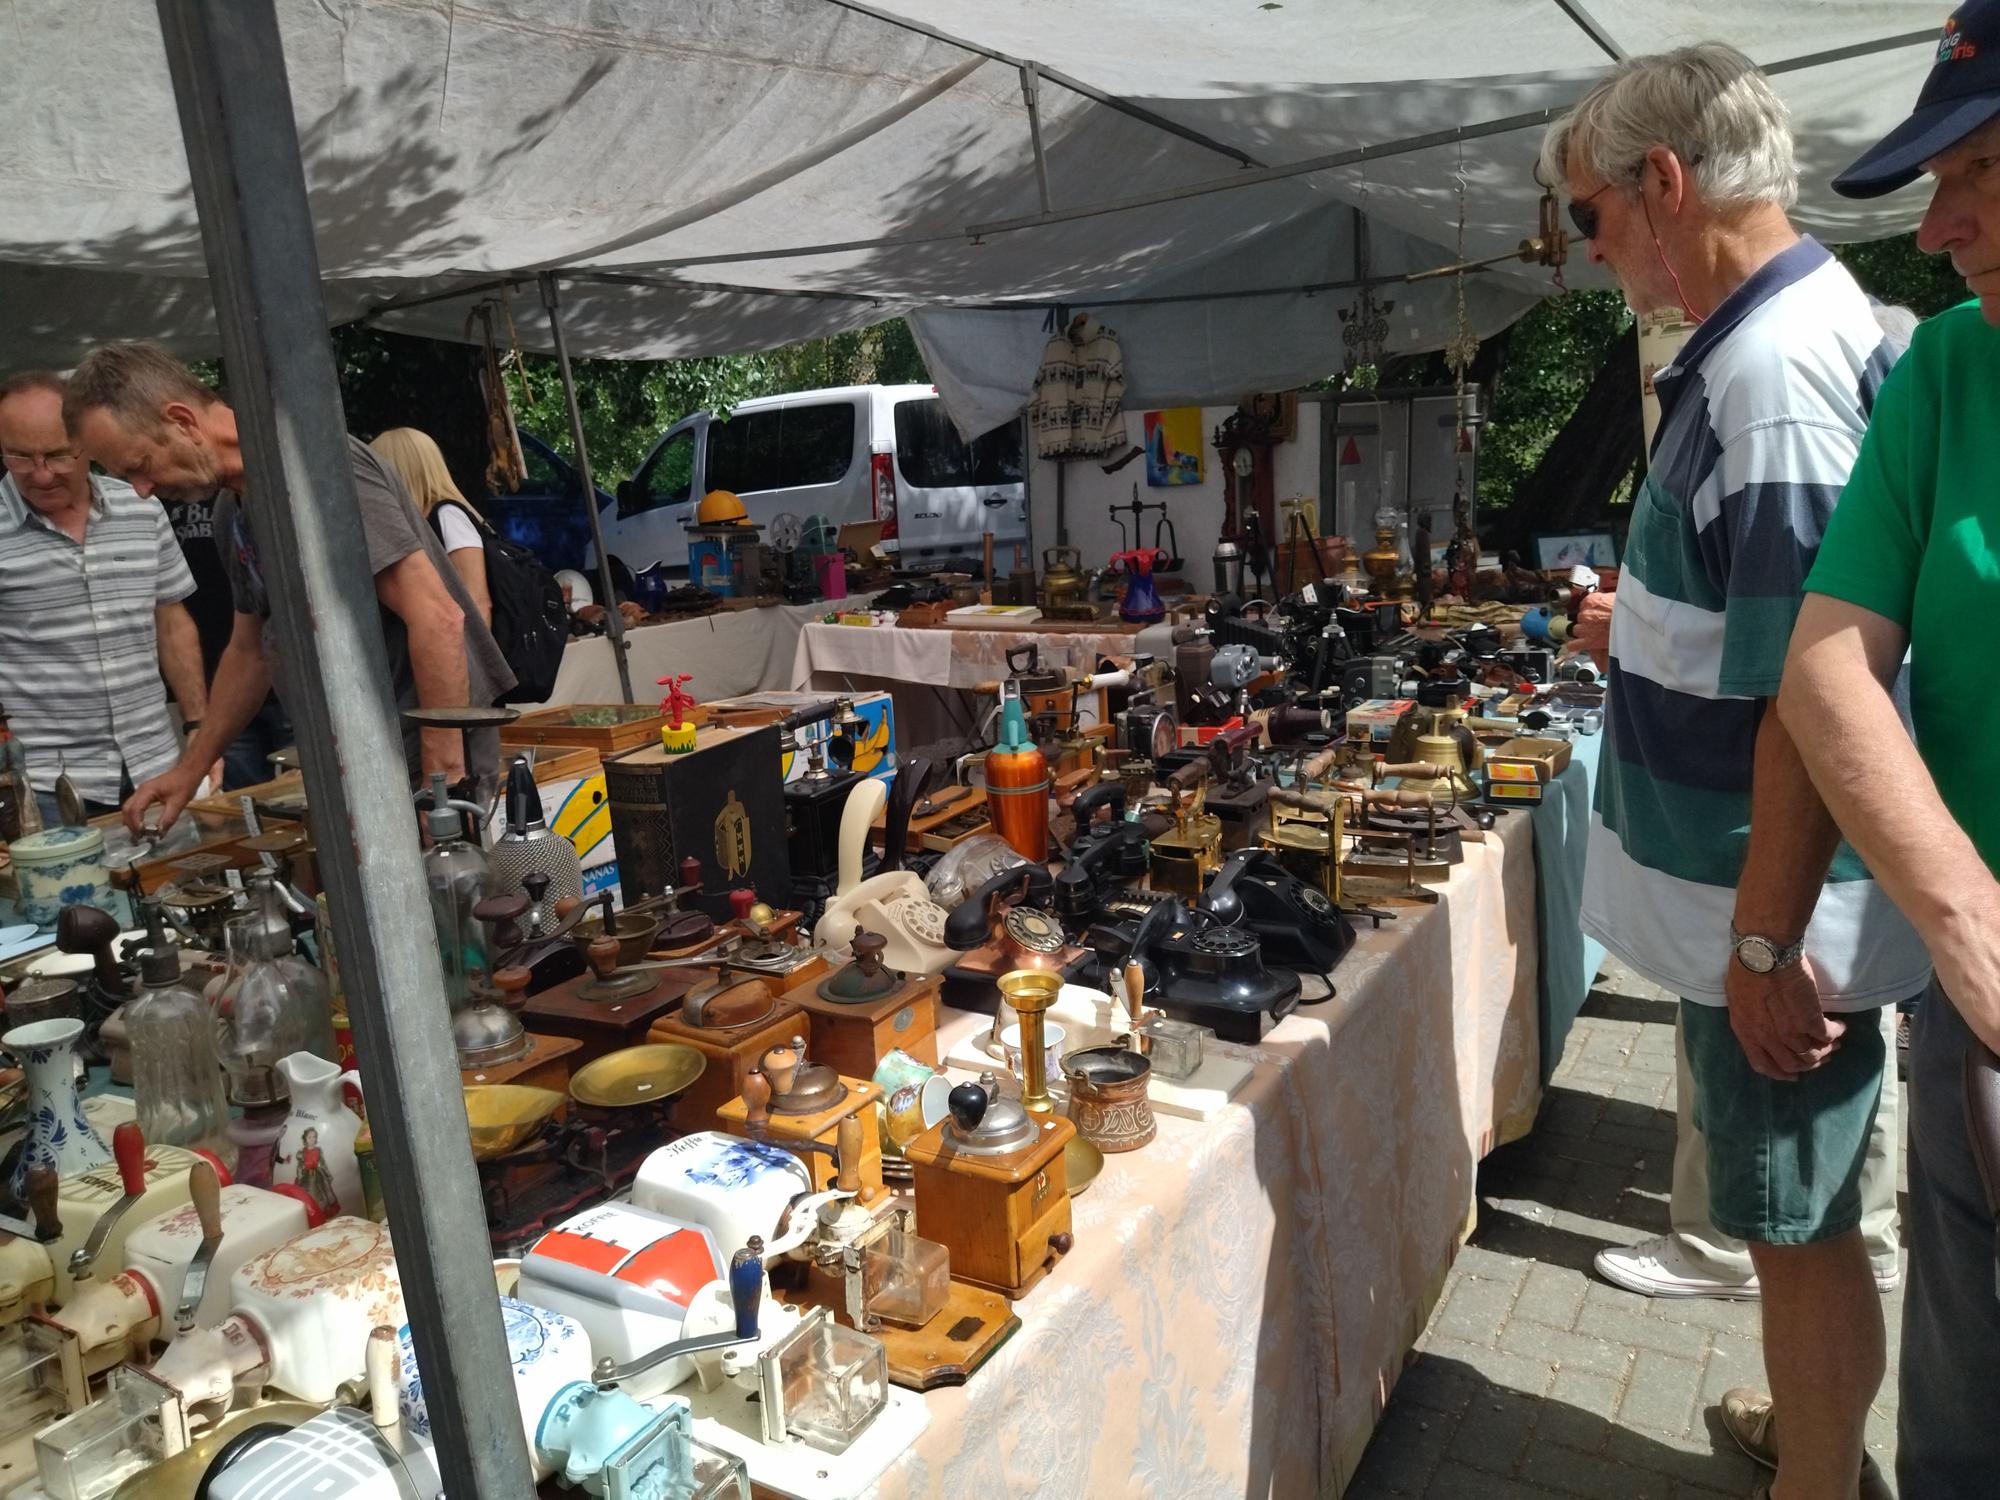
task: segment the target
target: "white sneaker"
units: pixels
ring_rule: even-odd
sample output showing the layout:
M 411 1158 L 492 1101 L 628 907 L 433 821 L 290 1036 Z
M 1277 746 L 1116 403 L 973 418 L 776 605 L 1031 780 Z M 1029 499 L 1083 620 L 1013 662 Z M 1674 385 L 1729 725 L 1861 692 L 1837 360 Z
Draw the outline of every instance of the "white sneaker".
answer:
M 1609 1247 L 1597 1253 L 1593 1263 L 1598 1274 L 1616 1286 L 1650 1297 L 1707 1297 L 1728 1300 L 1753 1300 L 1761 1298 L 1761 1286 L 1754 1272 L 1745 1279 L 1724 1278 L 1699 1270 L 1688 1259 L 1673 1236 L 1667 1234 L 1629 1247 Z M 1874 1265 L 1872 1271 L 1878 1292 L 1885 1295 L 1894 1291 L 1900 1282 L 1899 1267 Z
M 1650 1297 L 1705 1297 L 1734 1300 L 1757 1299 L 1762 1291 L 1754 1273 L 1743 1279 L 1719 1278 L 1694 1266 L 1671 1234 L 1644 1241 L 1631 1247 L 1608 1247 L 1598 1252 L 1593 1263 L 1598 1274 L 1616 1286 Z

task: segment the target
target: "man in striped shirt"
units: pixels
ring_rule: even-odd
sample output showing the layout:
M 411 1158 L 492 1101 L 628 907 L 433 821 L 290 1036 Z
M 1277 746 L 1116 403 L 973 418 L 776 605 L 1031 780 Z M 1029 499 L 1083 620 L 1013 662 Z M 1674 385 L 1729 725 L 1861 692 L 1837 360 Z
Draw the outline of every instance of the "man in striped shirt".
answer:
M 1865 1415 L 1884 1371 L 1884 1320 L 1860 1231 L 1862 1163 L 1882 1084 L 1885 1051 L 1878 1009 L 1922 990 L 1929 964 L 1914 933 L 1843 845 L 1770 701 L 1776 696 L 1806 573 L 1864 434 L 1869 406 L 1889 363 L 1869 302 L 1841 266 L 1786 219 L 1798 185 L 1787 114 L 1765 77 L 1731 48 L 1707 45 L 1622 63 L 1548 134 L 1542 159 L 1550 180 L 1564 183 L 1593 261 L 1609 266 L 1636 312 L 1678 306 L 1701 325 L 1672 365 L 1655 373 L 1662 418 L 1634 512 L 1610 626 L 1606 738 L 1590 847 L 1584 926 L 1638 972 L 1683 998 L 1681 1020 L 1707 1159 L 1711 1220 L 1748 1243 L 1761 1285 L 1765 1358 L 1783 1439 L 1776 1447 L 1763 1403 L 1739 1392 L 1723 1399 L 1723 1419 L 1743 1444 L 1778 1467 L 1766 1494 L 1787 1500 L 1888 1493 L 1862 1446 Z
M 63 380 L 50 372 L 28 372 L 0 382 L 0 675 L 0 700 L 24 745 L 46 824 L 57 821 L 52 788 L 65 769 L 93 814 L 115 810 L 131 786 L 173 765 L 181 749 L 161 681 L 164 673 L 183 720 L 193 727 L 204 714 L 206 687 L 197 632 L 182 602 L 196 588 L 159 502 L 140 497 L 123 482 L 94 475 L 67 435 L 62 416 Z

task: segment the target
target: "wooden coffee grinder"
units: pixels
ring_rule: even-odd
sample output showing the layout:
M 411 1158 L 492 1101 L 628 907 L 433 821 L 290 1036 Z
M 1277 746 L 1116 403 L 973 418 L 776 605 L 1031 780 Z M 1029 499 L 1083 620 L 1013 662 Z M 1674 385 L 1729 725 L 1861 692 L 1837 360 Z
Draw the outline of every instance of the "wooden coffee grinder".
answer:
M 887 1194 L 883 1181 L 877 1105 L 882 1089 L 871 1081 L 841 1076 L 831 1067 L 807 1058 L 805 1040 L 802 1034 L 766 1053 L 760 1068 L 750 1074 L 744 1094 L 725 1103 L 717 1112 L 723 1128 L 731 1133 L 799 1149 L 812 1175 L 815 1192 L 833 1186 L 843 1121 L 859 1122 L 858 1142 L 854 1124 L 849 1124 L 850 1156 L 860 1179 L 859 1202 L 870 1208 Z
M 824 978 L 794 986 L 784 993 L 783 1000 L 811 1016 L 814 1051 L 820 1060 L 841 1074 L 870 1078 L 887 1052 L 899 1049 L 933 1068 L 939 1063 L 936 1038 L 940 977 L 934 974 L 904 974 L 888 968 L 883 961 L 885 937 L 857 926 L 851 943 L 852 961 Z
M 1016 1298 L 1026 1295 L 1072 1245 L 1071 1212 L 1065 1148 L 1076 1131 L 1069 1119 L 1028 1111 L 1019 1100 L 1002 1097 L 995 1074 L 986 1072 L 976 1084 L 959 1084 L 949 1095 L 949 1116 L 906 1145 L 905 1154 L 913 1166 L 918 1233 L 948 1247 L 952 1277 Z

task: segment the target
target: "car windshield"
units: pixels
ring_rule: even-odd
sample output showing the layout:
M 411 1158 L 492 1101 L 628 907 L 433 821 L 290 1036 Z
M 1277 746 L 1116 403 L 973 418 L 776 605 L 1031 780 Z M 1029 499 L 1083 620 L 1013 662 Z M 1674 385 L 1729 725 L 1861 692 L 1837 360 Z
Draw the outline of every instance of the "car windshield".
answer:
M 904 477 L 912 484 L 924 488 L 1020 484 L 1024 478 L 1022 425 L 1017 421 L 987 433 L 968 444 L 961 439 L 938 398 L 899 402 L 894 415 L 898 462 Z

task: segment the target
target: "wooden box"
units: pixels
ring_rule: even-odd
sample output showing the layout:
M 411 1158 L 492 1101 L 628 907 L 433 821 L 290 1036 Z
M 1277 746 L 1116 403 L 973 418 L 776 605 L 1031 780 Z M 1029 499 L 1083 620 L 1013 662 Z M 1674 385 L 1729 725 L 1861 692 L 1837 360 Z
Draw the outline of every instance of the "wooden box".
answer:
M 670 1120 L 677 1130 L 688 1133 L 707 1130 L 742 1132 L 720 1116 L 721 1107 L 742 1095 L 750 1072 L 756 1069 L 769 1049 L 790 1043 L 795 1036 L 811 1040 L 812 1021 L 795 1006 L 780 1003 L 767 1019 L 738 1027 L 721 1028 L 688 1026 L 678 1011 L 654 1019 L 646 1037 L 652 1043 L 674 1043 L 693 1047 L 708 1060 L 703 1074 L 675 1101 Z
M 1519 736 L 1488 750 L 1483 768 L 1484 800 L 1497 805 L 1533 806 L 1540 803 L 1548 786 L 1569 764 L 1572 747 L 1568 741 Z
M 227 869 L 248 870 L 261 866 L 262 854 L 244 846 L 253 837 L 247 829 L 238 804 L 224 796 L 221 808 L 197 810 L 191 803 L 169 835 L 176 847 L 113 870 L 113 885 L 146 896 L 170 883 L 201 879 L 221 881 Z M 104 829 L 108 851 L 130 845 L 119 813 L 113 812 L 91 820 L 92 825 Z M 262 819 L 263 834 L 294 833 L 304 840 L 304 828 L 279 818 Z M 318 889 L 309 867 L 298 874 L 311 895 Z M 182 823 L 197 831 L 194 843 L 180 842 L 191 835 Z
M 719 922 L 731 919 L 730 890 L 748 887 L 775 905 L 783 902 L 791 884 L 779 736 L 776 726 L 736 730 L 710 726 L 699 730 L 694 750 L 671 755 L 657 742 L 606 758 L 604 765 L 612 831 L 618 853 L 622 888 L 627 904 L 679 882 L 679 861 L 690 856 L 700 864 L 703 889 L 695 904 Z
M 940 1121 L 904 1147 L 914 1172 L 918 1233 L 948 1247 L 952 1277 L 1016 1298 L 1025 1295 L 1069 1248 L 1072 1222 L 1065 1149 L 1076 1128 L 1067 1118 L 1042 1117 L 1040 1138 L 1004 1156 L 980 1156 L 953 1150 L 944 1137 L 951 1120 Z
M 879 1000 L 853 1004 L 824 999 L 817 990 L 825 976 L 786 990 L 783 1001 L 812 1017 L 813 1058 L 842 1074 L 870 1078 L 890 1050 L 900 1049 L 933 1068 L 939 1061 L 936 1038 L 940 983 L 938 975 L 910 975 L 900 990 Z
M 839 1124 L 850 1115 L 858 1116 L 862 1129 L 862 1152 L 858 1168 L 863 1187 L 863 1203 L 880 1196 L 882 1180 L 879 1116 L 876 1108 L 883 1090 L 873 1082 L 842 1075 L 848 1093 L 840 1102 L 814 1114 L 791 1114 L 770 1110 L 765 1132 L 773 1142 L 808 1141 L 836 1149 Z M 813 1191 L 823 1191 L 835 1185 L 836 1161 L 828 1152 L 814 1151 L 801 1154 L 813 1177 Z M 721 1106 L 718 1112 L 724 1130 L 736 1135 L 749 1137 L 747 1102 L 740 1095 Z
M 603 1055 L 647 1042 L 650 1025 L 660 1016 L 676 1008 L 695 980 L 670 971 L 653 971 L 658 981 L 654 989 L 629 999 L 609 1001 L 585 998 L 577 992 L 593 980 L 590 972 L 527 999 L 522 1017 L 532 1033 L 573 1038 L 583 1045 L 569 1061 L 573 1070 Z
M 557 745 L 588 748 L 607 755 L 658 742 L 660 730 L 667 720 L 656 708 L 626 704 L 572 704 L 534 710 L 499 728 L 502 750 L 535 745 Z M 699 723 L 704 719 L 698 706 L 689 716 Z

